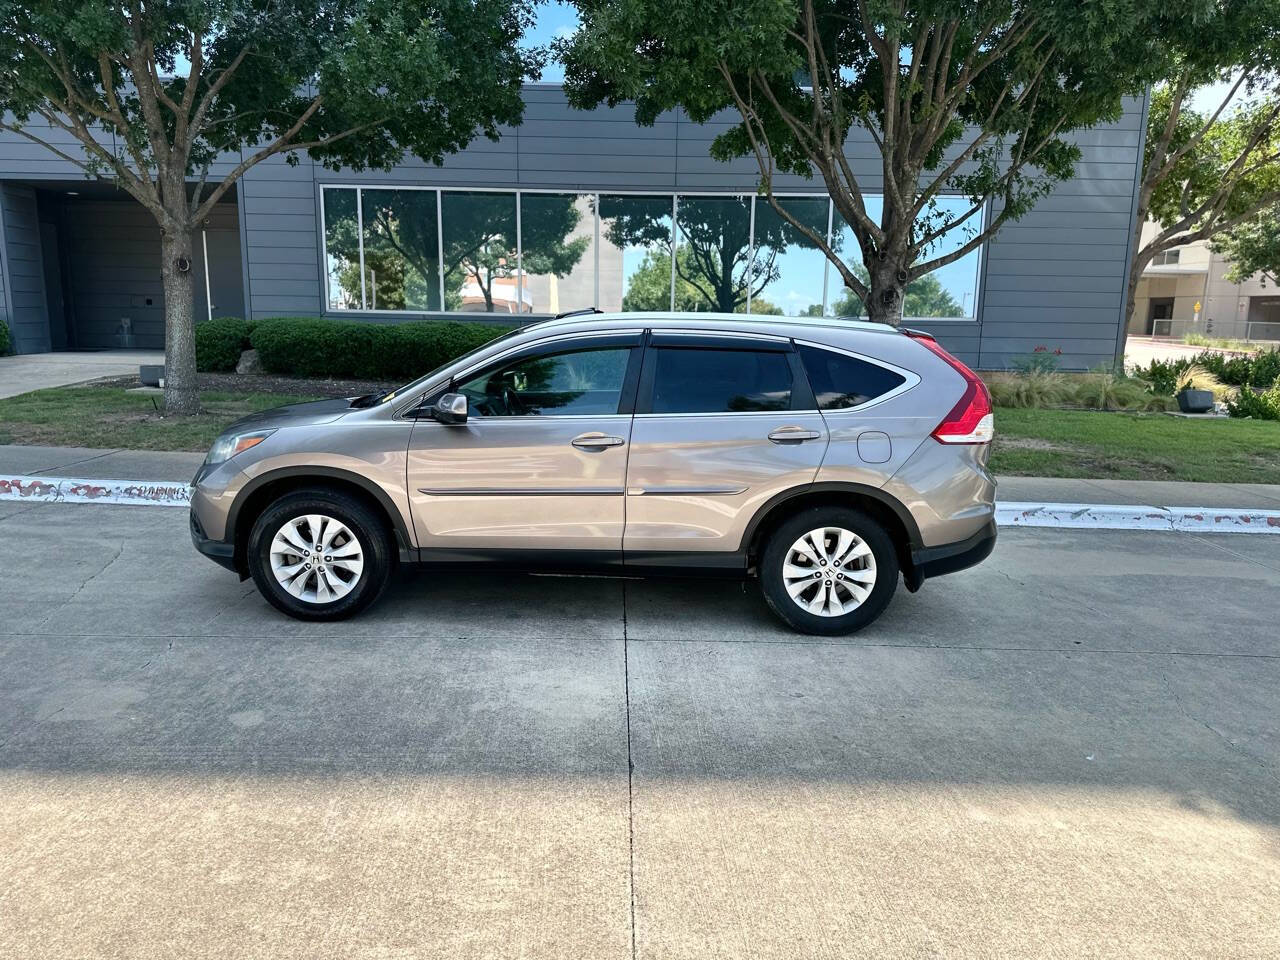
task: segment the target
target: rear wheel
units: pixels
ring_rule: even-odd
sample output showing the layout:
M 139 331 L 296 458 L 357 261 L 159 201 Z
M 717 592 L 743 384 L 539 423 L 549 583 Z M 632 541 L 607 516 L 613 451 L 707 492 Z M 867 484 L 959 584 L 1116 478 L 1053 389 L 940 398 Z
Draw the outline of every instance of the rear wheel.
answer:
M 393 560 L 385 526 L 364 503 L 336 491 L 320 489 L 289 493 L 268 506 L 255 522 L 249 536 L 247 555 L 251 574 L 260 592 L 272 605 L 295 618 L 307 620 L 337 620 L 350 617 L 375 601 L 390 579 Z
M 850 634 L 874 621 L 885 610 L 896 588 L 899 574 L 897 554 L 890 536 L 879 523 L 857 509 L 838 507 L 819 507 L 805 511 L 784 522 L 769 538 L 760 560 L 759 575 L 765 599 L 776 615 L 791 627 L 806 634 L 833 636 Z

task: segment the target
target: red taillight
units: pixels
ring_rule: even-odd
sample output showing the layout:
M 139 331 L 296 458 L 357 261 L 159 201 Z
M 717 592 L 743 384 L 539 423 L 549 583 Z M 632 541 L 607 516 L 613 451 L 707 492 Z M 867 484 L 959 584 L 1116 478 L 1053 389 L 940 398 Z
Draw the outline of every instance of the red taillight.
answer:
M 974 372 L 944 349 L 931 335 L 914 331 L 905 331 L 907 335 L 916 340 L 944 361 L 963 377 L 966 383 L 965 392 L 947 415 L 932 432 L 932 436 L 941 443 L 954 444 L 985 444 L 992 440 L 994 433 L 994 423 L 989 393 L 985 384 Z

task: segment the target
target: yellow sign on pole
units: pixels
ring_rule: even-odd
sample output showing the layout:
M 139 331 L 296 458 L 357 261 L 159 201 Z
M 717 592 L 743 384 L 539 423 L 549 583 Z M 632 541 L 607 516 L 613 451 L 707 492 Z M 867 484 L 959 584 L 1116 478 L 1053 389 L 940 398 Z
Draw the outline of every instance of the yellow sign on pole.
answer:
M 1198 314 L 1202 308 L 1200 301 L 1197 300 L 1195 303 L 1193 308 L 1194 312 Z

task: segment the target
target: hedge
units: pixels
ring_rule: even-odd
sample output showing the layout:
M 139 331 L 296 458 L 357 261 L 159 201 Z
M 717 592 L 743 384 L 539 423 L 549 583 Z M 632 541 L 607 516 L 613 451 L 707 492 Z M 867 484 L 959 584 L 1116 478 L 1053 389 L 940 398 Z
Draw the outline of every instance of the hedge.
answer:
M 276 318 L 259 321 L 248 338 L 266 371 L 277 374 L 310 377 L 347 378 L 387 381 L 412 380 L 512 329 L 508 326 L 452 322 L 420 322 L 390 324 L 303 317 L 299 318 Z
M 196 324 L 195 332 L 197 369 L 201 371 L 228 372 L 235 370 L 242 351 L 250 348 L 250 336 L 256 325 L 254 321 L 233 317 L 207 319 Z
M 1134 374 L 1149 381 L 1156 392 L 1172 394 L 1178 376 L 1193 365 L 1201 366 L 1224 383 L 1233 386 L 1266 388 L 1271 386 L 1280 374 L 1280 350 L 1272 348 L 1248 355 L 1232 356 L 1213 350 L 1206 350 L 1195 356 L 1164 360 L 1153 360 L 1147 367 L 1136 367 Z
M 0 321 L 0 357 L 8 354 L 11 346 L 10 335 L 7 325 L 2 321 Z

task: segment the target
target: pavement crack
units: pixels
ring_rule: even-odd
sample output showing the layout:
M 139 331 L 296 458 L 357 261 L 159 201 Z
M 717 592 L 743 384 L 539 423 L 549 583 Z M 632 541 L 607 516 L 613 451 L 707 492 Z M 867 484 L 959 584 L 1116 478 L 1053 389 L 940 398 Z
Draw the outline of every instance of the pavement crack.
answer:
M 68 603 L 73 600 L 94 580 L 101 575 L 118 560 L 125 550 L 127 540 L 122 539 L 119 546 L 114 554 L 94 573 L 84 580 L 68 598 L 64 601 Z
M 1179 710 L 1185 717 L 1208 730 L 1224 744 L 1231 752 L 1236 753 L 1261 767 L 1275 779 L 1280 780 L 1280 778 L 1265 759 L 1255 755 L 1232 740 L 1203 718 L 1191 712 L 1179 695 L 1165 672 L 1161 670 L 1161 677 L 1166 689 Z

